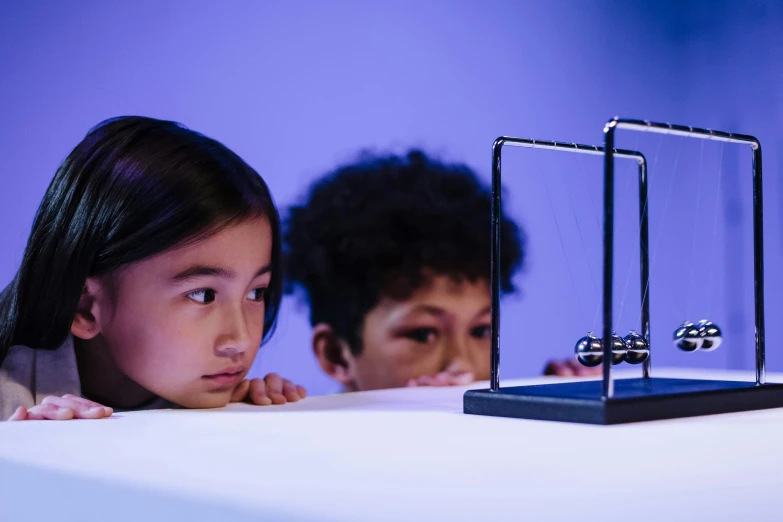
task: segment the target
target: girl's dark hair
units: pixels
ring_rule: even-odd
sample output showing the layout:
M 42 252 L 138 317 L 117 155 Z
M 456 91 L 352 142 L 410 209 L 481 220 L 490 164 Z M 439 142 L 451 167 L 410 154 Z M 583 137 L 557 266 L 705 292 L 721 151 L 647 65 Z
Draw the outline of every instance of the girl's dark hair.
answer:
M 57 349 L 67 338 L 86 279 L 110 273 L 123 266 L 206 237 L 226 227 L 252 217 L 264 217 L 270 222 L 272 233 L 272 277 L 265 299 L 264 340 L 268 339 L 274 329 L 282 292 L 282 263 L 278 213 L 265 181 L 238 156 L 220 143 L 176 123 L 143 117 L 120 117 L 104 121 L 91 130 L 62 163 L 48 189 L 37 212 L 19 271 L 0 299 L 0 364 L 11 346 L 24 345 L 38 349 Z

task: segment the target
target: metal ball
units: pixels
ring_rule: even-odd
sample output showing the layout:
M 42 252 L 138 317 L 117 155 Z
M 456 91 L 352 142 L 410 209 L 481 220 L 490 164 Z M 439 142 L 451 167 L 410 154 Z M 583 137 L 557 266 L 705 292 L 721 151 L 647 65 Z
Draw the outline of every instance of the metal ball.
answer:
M 575 346 L 575 354 L 578 361 L 583 365 L 589 367 L 594 367 L 601 364 L 603 357 L 603 348 L 601 340 L 596 337 L 591 333 L 579 339 Z
M 718 326 L 707 320 L 700 320 L 696 326 L 698 327 L 699 334 L 702 340 L 701 349 L 705 351 L 712 351 L 718 348 L 722 342 L 722 332 Z
M 612 364 L 615 365 L 622 363 L 626 358 L 626 354 L 627 350 L 626 345 L 623 339 L 618 336 L 613 331 L 611 339 Z
M 631 364 L 638 364 L 644 362 L 649 356 L 649 346 L 645 338 L 632 329 L 623 339 L 626 345 L 626 355 L 625 360 Z
M 688 322 L 685 322 L 677 328 L 674 333 L 674 344 L 681 350 L 688 352 L 693 352 L 701 348 L 703 343 L 703 340 L 699 332 L 699 328 L 692 323 Z

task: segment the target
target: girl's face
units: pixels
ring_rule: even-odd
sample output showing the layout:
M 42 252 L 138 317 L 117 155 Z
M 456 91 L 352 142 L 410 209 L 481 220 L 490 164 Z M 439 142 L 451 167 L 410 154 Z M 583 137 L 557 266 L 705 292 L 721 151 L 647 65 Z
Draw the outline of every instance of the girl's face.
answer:
M 365 317 L 362 332 L 362 352 L 349 366 L 352 374 L 350 388 L 362 390 L 405 386 L 409 380 L 446 371 L 456 373 L 470 373 L 476 381 L 489 379 L 491 338 L 490 295 L 488 282 L 481 280 L 474 282 L 464 281 L 456 282 L 444 275 L 431 278 L 430 284 L 414 292 L 409 299 L 400 302 L 384 297 Z
M 272 231 L 268 220 L 260 218 L 246 221 L 223 230 L 199 242 L 132 264 L 112 275 L 113 294 L 110 299 L 107 292 L 100 298 L 96 320 L 99 334 L 88 343 L 100 347 L 106 359 L 118 373 L 151 393 L 185 407 L 194 408 L 220 407 L 227 404 L 236 385 L 245 377 L 253 362 L 262 340 L 265 314 L 264 295 L 271 278 Z

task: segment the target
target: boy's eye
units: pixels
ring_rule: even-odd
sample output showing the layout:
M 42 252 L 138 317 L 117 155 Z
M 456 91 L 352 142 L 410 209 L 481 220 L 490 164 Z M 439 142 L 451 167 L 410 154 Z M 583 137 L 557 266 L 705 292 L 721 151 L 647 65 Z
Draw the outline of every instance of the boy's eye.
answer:
M 204 304 L 210 303 L 215 300 L 216 292 L 212 289 L 204 289 L 200 290 L 194 291 L 187 294 L 188 298 L 196 302 Z
M 263 301 L 265 294 L 266 288 L 260 287 L 262 288 L 256 288 L 252 290 L 248 293 L 247 298 L 253 301 L 259 301 L 257 302 Z
M 437 330 L 430 328 L 418 328 L 416 329 L 410 330 L 404 333 L 404 336 L 417 342 L 425 344 L 430 343 L 436 340 L 437 336 Z
M 480 339 L 489 338 L 491 335 L 491 325 L 480 325 L 482 326 L 477 326 L 471 329 L 471 336 L 475 338 Z

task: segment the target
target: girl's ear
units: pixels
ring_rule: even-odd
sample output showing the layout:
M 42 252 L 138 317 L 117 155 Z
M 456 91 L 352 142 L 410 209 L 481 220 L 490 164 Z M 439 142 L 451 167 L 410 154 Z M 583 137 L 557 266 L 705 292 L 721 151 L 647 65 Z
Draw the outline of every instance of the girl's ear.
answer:
M 104 287 L 98 279 L 90 277 L 86 280 L 71 327 L 71 333 L 76 337 L 87 340 L 92 339 L 100 333 L 101 329 L 101 311 L 103 303 L 102 301 L 105 297 Z
M 348 343 L 336 332 L 332 326 L 326 323 L 320 323 L 315 326 L 313 331 L 312 346 L 319 363 L 325 373 L 342 384 L 348 389 L 352 389 L 355 385 L 355 368 L 354 357 L 350 350 Z

